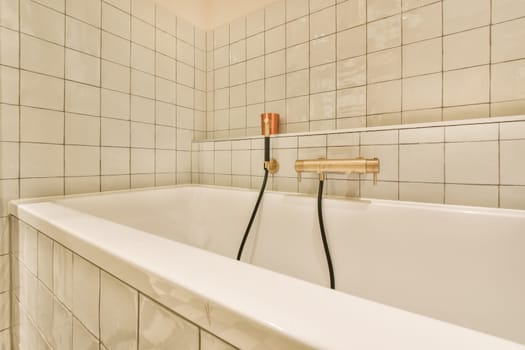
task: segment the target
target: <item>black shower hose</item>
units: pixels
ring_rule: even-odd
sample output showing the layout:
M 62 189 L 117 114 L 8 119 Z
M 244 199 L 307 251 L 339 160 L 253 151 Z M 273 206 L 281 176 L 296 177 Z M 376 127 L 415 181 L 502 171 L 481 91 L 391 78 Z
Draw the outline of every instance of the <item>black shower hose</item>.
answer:
M 318 216 L 321 234 L 325 254 L 329 271 L 330 281 L 330 288 L 335 290 L 335 281 L 333 268 L 332 261 L 328 244 L 325 231 L 323 218 L 322 205 L 322 198 L 323 192 L 324 180 L 320 180 L 319 185 L 318 195 L 317 202 Z
M 246 229 L 239 248 L 237 256 L 237 260 L 241 259 L 244 247 L 250 231 L 252 225 L 254 221 L 264 193 L 268 178 L 268 173 L 269 175 L 268 169 L 264 168 L 264 179 L 259 193 L 258 198 Z M 270 160 L 270 138 L 265 136 L 265 162 Z

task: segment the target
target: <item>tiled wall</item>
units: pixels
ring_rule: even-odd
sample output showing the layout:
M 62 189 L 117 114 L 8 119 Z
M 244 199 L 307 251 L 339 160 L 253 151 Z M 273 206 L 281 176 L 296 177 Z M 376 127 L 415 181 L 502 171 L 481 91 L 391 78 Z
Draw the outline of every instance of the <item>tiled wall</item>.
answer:
M 280 162 L 280 170 L 270 178 L 268 188 L 279 191 L 297 192 L 313 194 L 317 192 L 318 180 L 317 175 L 305 173 L 299 182 L 294 167 L 294 162 L 298 159 L 376 157 L 380 158 L 380 172 L 375 186 L 370 175 L 341 175 L 327 174 L 327 194 L 348 197 L 360 197 L 507 208 L 525 209 L 525 132 L 525 118 L 510 118 L 522 120 L 478 123 L 456 122 L 461 125 L 416 127 L 412 126 L 396 127 L 378 127 L 375 131 L 361 130 L 338 133 L 320 133 L 315 135 L 293 136 L 284 135 L 272 138 L 272 156 Z M 263 171 L 263 140 L 259 137 L 224 141 L 203 141 L 194 143 L 193 179 L 194 183 L 253 188 L 261 187 Z
M 58 243 L 47 236 L 13 217 L 13 245 L 12 249 L 13 273 L 13 349 L 55 349 L 112 350 L 124 349 L 129 350 L 157 349 L 212 350 L 234 350 L 235 348 L 176 314 Z M 0 349 L 8 349 L 4 344 L 0 342 Z
M 266 8 L 208 32 L 208 138 L 235 137 L 258 134 L 258 114 L 265 112 L 281 112 L 283 132 L 319 131 L 350 128 L 522 114 L 525 110 L 525 2 L 517 0 L 279 0 Z
M 148 0 L 0 0 L 0 234 L 0 253 L 0 294 L 6 290 L 5 275 L 8 270 L 7 219 L 7 201 L 11 199 L 48 195 L 80 193 L 191 182 L 191 140 L 205 134 L 206 84 L 206 34 Z M 7 327 L 0 323 L 0 332 Z M 10 320 L 1 316 L 2 322 Z

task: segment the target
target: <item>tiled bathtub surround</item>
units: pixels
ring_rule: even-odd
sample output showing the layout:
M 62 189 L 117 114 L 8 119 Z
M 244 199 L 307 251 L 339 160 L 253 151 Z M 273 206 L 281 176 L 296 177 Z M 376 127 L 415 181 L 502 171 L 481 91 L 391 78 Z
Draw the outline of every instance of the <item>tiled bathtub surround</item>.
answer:
M 76 254 L 27 224 L 12 216 L 13 238 L 13 324 L 13 349 L 66 349 L 103 350 L 136 349 L 233 350 L 235 348 L 193 324 Z M 9 349 L 5 344 L 0 342 L 1 349 Z
M 523 163 L 523 155 L 525 151 L 525 122 L 523 117 L 515 118 L 510 117 L 492 121 L 484 120 L 451 122 L 448 126 L 440 124 L 394 127 L 382 127 L 344 132 L 336 132 L 274 137 L 272 141 L 272 156 L 280 162 L 280 171 L 271 177 L 269 188 L 278 191 L 298 192 L 312 194 L 317 192 L 318 180 L 315 174 L 304 174 L 302 180 L 298 181 L 293 165 L 296 159 L 374 157 L 380 158 L 380 171 L 377 185 L 373 185 L 372 175 L 341 175 L 327 174 L 327 194 L 340 196 L 378 198 L 411 201 L 525 209 L 525 167 Z M 262 138 L 241 138 L 236 140 L 194 142 L 193 147 L 193 182 L 229 186 L 258 188 L 262 182 L 263 170 Z
M 522 0 L 423 0 L 279 0 L 266 8 L 208 32 L 208 138 L 235 137 L 258 134 L 258 114 L 268 111 L 281 113 L 284 132 L 298 132 L 343 129 L 357 127 L 440 121 L 520 114 L 525 112 L 525 76 L 521 73 L 525 68 L 525 5 Z

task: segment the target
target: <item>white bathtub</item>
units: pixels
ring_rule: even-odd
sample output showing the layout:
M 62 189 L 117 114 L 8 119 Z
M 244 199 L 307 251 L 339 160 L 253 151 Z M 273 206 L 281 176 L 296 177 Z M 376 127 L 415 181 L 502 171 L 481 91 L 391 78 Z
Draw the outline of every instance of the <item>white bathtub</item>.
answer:
M 318 227 L 315 197 L 267 192 L 243 255 L 246 264 L 233 260 L 257 195 L 254 191 L 201 186 L 181 186 L 177 187 L 11 203 L 11 213 L 73 251 L 206 330 L 243 349 L 285 349 L 304 348 L 327 349 L 427 349 L 525 349 L 525 314 L 525 212 L 521 211 L 421 204 L 394 201 L 325 199 L 324 204 L 326 230 L 333 257 L 337 292 L 321 286 L 328 285 L 328 275 Z

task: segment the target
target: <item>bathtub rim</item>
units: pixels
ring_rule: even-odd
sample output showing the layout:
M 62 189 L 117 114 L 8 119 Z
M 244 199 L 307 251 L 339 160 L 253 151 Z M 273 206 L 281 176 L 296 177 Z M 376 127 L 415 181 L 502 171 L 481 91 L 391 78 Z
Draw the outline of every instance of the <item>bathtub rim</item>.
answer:
M 173 306 L 150 295 L 146 287 L 131 281 L 114 270 L 104 267 L 103 263 L 83 254 L 76 249 L 71 241 L 65 240 L 65 236 L 72 236 L 73 232 L 48 221 L 48 230 L 41 229 L 45 219 L 39 217 L 25 208 L 24 204 L 44 203 L 62 199 L 101 196 L 114 194 L 193 187 L 202 187 L 211 189 L 238 190 L 256 193 L 256 190 L 250 189 L 205 185 L 176 185 L 170 186 L 104 192 L 100 193 L 78 194 L 66 196 L 56 196 L 18 200 L 10 202 L 9 209 L 10 214 L 29 224 L 82 257 L 144 294 L 210 332 L 216 334 L 213 329 L 209 329 L 204 325 L 186 315 L 182 314 Z M 208 301 L 217 306 L 235 314 L 239 319 L 250 322 L 260 326 L 284 339 L 309 347 L 325 349 L 323 340 L 304 332 L 300 335 L 275 323 L 239 310 L 230 304 L 226 304 L 198 291 L 192 290 L 175 282 L 168 277 L 160 275 L 118 255 L 103 246 L 84 241 L 80 244 L 91 245 L 90 249 L 98 249 L 101 254 L 108 254 L 119 263 L 131 266 L 185 291 L 189 292 L 202 301 Z M 457 330 L 466 331 L 468 335 L 479 335 L 490 338 L 497 342 L 502 341 L 501 345 L 507 343 L 509 349 L 525 349 L 523 345 L 477 331 L 410 312 L 338 291 L 333 291 L 309 282 L 258 267 L 244 262 L 244 267 L 251 271 L 258 271 L 263 270 L 271 275 L 278 275 L 287 279 L 291 279 L 307 288 L 322 289 L 324 293 L 331 293 L 345 297 L 350 297 L 373 306 L 377 308 L 391 310 L 404 316 L 413 317 L 417 319 L 430 321 L 429 325 L 439 325 Z M 487 213 L 496 212 L 502 214 L 524 217 L 525 211 L 510 209 L 457 206 L 439 204 L 370 199 L 349 199 L 345 197 L 329 197 L 328 200 L 339 200 L 361 202 L 373 202 L 377 203 L 425 207 L 439 209 L 473 210 Z M 126 230 L 130 230 L 149 235 L 149 233 L 66 207 L 69 210 L 108 223 L 122 227 Z M 221 259 L 225 259 L 235 264 L 236 261 L 199 248 L 193 247 L 174 241 L 168 240 L 178 245 L 202 252 L 198 254 L 212 254 Z M 291 195 L 295 197 L 309 197 L 313 199 L 315 195 L 268 191 L 280 195 Z M 235 342 L 230 339 L 222 337 L 227 341 L 237 346 Z M 48 231 L 51 226 L 53 232 Z

